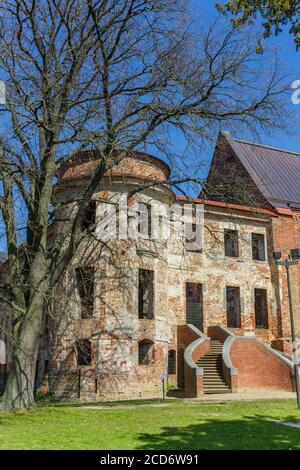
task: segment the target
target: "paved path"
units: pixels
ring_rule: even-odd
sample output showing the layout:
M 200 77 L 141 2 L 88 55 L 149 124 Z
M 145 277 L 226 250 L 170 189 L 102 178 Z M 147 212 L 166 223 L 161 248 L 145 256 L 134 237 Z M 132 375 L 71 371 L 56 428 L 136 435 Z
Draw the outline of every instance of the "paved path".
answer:
M 222 394 L 205 395 L 195 399 L 182 399 L 186 405 L 195 405 L 200 403 L 198 402 L 206 402 L 245 401 L 251 401 L 271 399 L 296 399 L 296 394 L 293 392 L 279 392 L 258 391 L 256 392 L 246 392 Z M 94 410 L 110 410 L 133 409 L 144 407 L 163 408 L 173 405 L 169 402 L 163 403 L 148 403 L 121 405 L 100 405 L 96 404 L 94 405 L 78 406 L 77 409 Z M 176 397 L 172 401 L 176 402 Z
M 204 395 L 196 399 L 188 399 L 194 402 L 203 401 L 239 401 L 243 400 L 276 399 L 296 399 L 296 395 L 294 392 L 274 391 L 264 391 L 258 390 L 260 391 L 245 392 L 222 394 Z

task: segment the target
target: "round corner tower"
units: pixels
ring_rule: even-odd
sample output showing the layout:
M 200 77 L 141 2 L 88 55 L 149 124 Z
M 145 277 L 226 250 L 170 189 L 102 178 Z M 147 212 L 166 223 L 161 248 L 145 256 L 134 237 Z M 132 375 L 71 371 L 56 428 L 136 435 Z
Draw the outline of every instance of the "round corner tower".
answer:
M 154 222 L 151 218 L 151 208 L 157 204 L 172 205 L 175 196 L 166 185 L 171 171 L 166 162 L 144 153 L 135 151 L 126 153 L 122 159 L 113 165 L 108 160 L 106 170 L 96 188 L 81 227 L 87 234 L 56 291 L 51 324 L 49 383 L 50 393 L 89 399 L 121 399 L 155 396 L 161 393 L 161 374 L 167 372 L 170 344 L 174 341 L 168 320 L 167 301 L 167 273 L 166 242 L 151 239 L 150 233 Z M 56 192 L 57 211 L 60 220 L 64 220 L 76 205 L 83 199 L 87 187 L 100 161 L 96 150 L 75 155 L 60 170 Z M 141 220 L 146 220 L 146 234 L 138 238 L 134 236 L 136 230 L 140 232 Z M 135 223 L 134 210 L 141 209 L 144 218 Z

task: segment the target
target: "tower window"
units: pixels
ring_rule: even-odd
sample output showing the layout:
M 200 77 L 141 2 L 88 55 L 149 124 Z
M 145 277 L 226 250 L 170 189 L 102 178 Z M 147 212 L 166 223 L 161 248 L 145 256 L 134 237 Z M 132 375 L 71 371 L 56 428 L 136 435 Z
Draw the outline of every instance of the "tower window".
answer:
M 82 230 L 87 230 L 91 227 L 95 225 L 96 221 L 96 201 L 92 199 L 86 208 L 85 211 L 83 218 L 81 228 L 82 226 Z
M 154 315 L 154 271 L 150 270 L 140 269 L 139 272 L 139 319 L 152 319 Z
M 151 204 L 149 204 L 139 203 L 139 218 L 138 231 L 140 235 L 144 238 L 146 238 L 151 239 L 152 231 L 152 208 Z
M 89 318 L 93 316 L 94 296 L 94 267 L 87 267 L 81 268 L 76 268 L 76 278 L 81 304 L 81 318 Z

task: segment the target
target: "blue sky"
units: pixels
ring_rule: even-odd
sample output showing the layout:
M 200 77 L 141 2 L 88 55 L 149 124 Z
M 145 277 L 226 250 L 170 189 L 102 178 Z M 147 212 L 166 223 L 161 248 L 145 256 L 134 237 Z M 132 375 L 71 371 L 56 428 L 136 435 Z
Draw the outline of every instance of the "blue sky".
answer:
M 268 39 L 266 45 L 276 48 L 278 56 L 287 74 L 291 74 L 292 77 L 300 80 L 300 50 L 297 52 L 294 45 L 292 36 L 288 32 L 288 28 L 278 37 Z M 300 138 L 299 127 L 298 132 L 291 129 L 288 130 L 291 135 L 280 134 L 277 131 L 273 136 L 261 134 L 260 138 L 260 142 L 264 144 L 280 147 L 300 152 Z M 196 15 L 208 22 L 213 21 L 218 15 L 215 6 L 216 0 L 192 0 L 193 8 L 195 9 Z M 293 105 L 288 96 L 287 98 L 290 102 L 291 110 L 295 117 L 296 121 L 300 123 L 300 105 Z M 234 137 L 239 137 L 238 135 Z
M 275 129 L 266 133 L 261 132 L 255 137 L 255 141 L 263 144 L 282 148 L 300 153 L 300 104 L 296 105 L 292 103 L 292 94 L 294 91 L 291 87 L 291 92 L 286 95 L 287 106 L 291 113 L 293 121 L 285 134 Z M 281 34 L 276 37 L 272 37 L 267 40 L 265 46 L 272 49 L 276 55 L 280 63 L 285 75 L 289 77 L 287 82 L 291 84 L 295 79 L 300 80 L 300 52 L 296 51 L 292 37 L 287 28 Z M 207 175 L 214 149 L 215 142 L 211 142 L 203 147 L 188 149 L 186 154 L 182 161 L 181 170 L 184 176 L 191 177 L 196 176 L 204 180 Z M 222 21 L 226 24 L 228 20 L 221 16 L 215 7 L 216 0 L 190 0 L 191 7 L 194 14 L 194 23 L 197 28 L 205 28 L 216 20 Z M 240 129 L 235 133 L 231 128 L 231 135 L 234 137 L 253 141 L 253 135 L 246 131 L 242 134 Z M 191 196 L 197 197 L 199 193 L 199 187 L 192 184 L 186 184 L 183 189 Z M 180 136 L 174 133 L 174 142 L 180 152 L 185 149 L 185 145 Z M 266 61 L 266 67 L 269 67 L 267 54 L 263 54 L 261 59 Z M 253 28 L 262 31 L 261 25 L 257 21 L 257 25 Z M 164 158 L 163 154 L 158 156 Z
M 286 29 L 280 36 L 268 40 L 267 45 L 276 48 L 278 56 L 287 74 L 291 74 L 291 83 L 293 79 L 300 79 L 300 52 L 296 51 L 292 38 Z M 204 178 L 207 173 L 213 152 L 213 144 L 204 149 L 202 148 L 197 149 L 194 153 L 190 151 L 185 164 L 185 168 L 182 169 L 186 176 L 194 176 L 193 173 L 199 177 Z M 289 135 L 276 131 L 271 135 L 262 133 L 260 136 L 261 143 L 300 152 L 300 125 L 297 130 L 293 130 L 294 122 L 289 130 Z M 195 14 L 195 20 L 196 24 L 203 25 L 203 27 L 216 19 L 219 15 L 215 7 L 215 0 L 190 0 Z M 291 94 L 286 98 L 293 114 L 296 122 L 300 124 L 300 105 L 294 105 L 291 100 L 292 90 Z M 198 195 L 200 189 L 189 187 L 189 193 L 194 196 Z M 0 238 L 0 250 L 5 249 L 5 245 L 4 240 Z M 174 136 L 177 145 L 181 147 L 182 143 L 178 137 Z M 235 134 L 234 137 L 243 138 L 247 138 L 247 135 Z
M 174 146 L 181 156 L 178 173 L 171 162 L 171 167 L 173 167 L 173 176 L 177 176 L 181 170 L 183 176 L 190 177 L 197 177 L 204 180 L 207 175 L 214 149 L 215 142 L 210 142 L 203 146 L 198 146 L 186 149 L 185 143 L 179 134 L 173 132 L 172 139 Z M 291 91 L 286 96 L 287 106 L 293 117 L 293 121 L 285 134 L 275 129 L 266 133 L 260 132 L 259 136 L 255 136 L 255 141 L 263 144 L 282 148 L 300 153 L 300 104 L 296 105 L 292 103 L 292 94 L 294 91 L 291 87 Z M 296 51 L 292 37 L 287 28 L 280 35 L 267 39 L 265 44 L 266 48 L 272 49 L 272 53 L 276 54 L 278 60 L 285 75 L 289 77 L 287 83 L 291 84 L 295 79 L 300 80 L 300 52 Z M 220 15 L 215 6 L 216 0 L 190 0 L 191 9 L 193 14 L 194 24 L 196 28 L 205 28 L 215 21 L 224 22 L 224 27 L 229 20 Z M 191 196 L 197 197 L 199 193 L 199 187 L 190 183 L 183 186 L 184 190 Z M 246 131 L 243 134 L 240 128 L 235 134 L 231 128 L 231 135 L 234 137 L 253 141 L 253 135 Z M 266 62 L 267 69 L 269 59 L 266 53 L 261 56 L 261 60 Z M 262 31 L 261 25 L 258 22 L 253 26 L 254 30 Z M 158 153 L 156 149 L 154 153 L 164 159 L 164 155 Z M 150 154 L 152 149 L 148 148 Z M 186 150 L 185 154 L 182 153 Z

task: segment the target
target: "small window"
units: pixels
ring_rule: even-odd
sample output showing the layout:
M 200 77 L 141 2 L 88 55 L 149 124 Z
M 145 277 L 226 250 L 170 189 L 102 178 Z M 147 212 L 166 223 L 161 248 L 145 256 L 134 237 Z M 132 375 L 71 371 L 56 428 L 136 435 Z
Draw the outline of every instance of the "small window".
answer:
M 83 339 L 76 341 L 75 346 L 77 358 L 77 365 L 80 366 L 86 366 L 91 365 L 91 342 L 87 339 Z
M 139 342 L 139 365 L 149 365 L 153 364 L 154 360 L 154 344 L 152 341 L 148 340 L 144 340 Z
M 254 260 L 258 260 L 265 261 L 265 238 L 263 234 L 260 234 L 252 233 L 252 257 Z
M 225 229 L 224 234 L 225 255 L 225 256 L 232 257 L 237 257 L 239 256 L 238 235 L 238 231 L 236 230 L 229 230 Z
M 231 328 L 241 328 L 241 318 L 240 295 L 240 291 L 239 287 L 226 287 L 226 294 L 227 316 L 227 326 Z
M 168 374 L 171 375 L 175 374 L 176 372 L 176 351 L 174 350 L 169 350 L 168 353 Z
M 138 232 L 145 238 L 151 239 L 152 233 L 152 208 L 151 204 L 139 203 L 139 219 L 140 221 L 138 225 Z
M 140 269 L 139 272 L 139 319 L 153 319 L 154 313 L 154 309 L 153 305 L 154 301 L 154 271 L 150 270 Z
M 82 227 L 82 230 L 87 230 L 91 227 L 95 225 L 96 221 L 96 202 L 95 200 L 91 200 L 86 209 L 84 214 L 81 227 Z
M 89 318 L 93 316 L 94 296 L 94 267 L 85 267 L 83 268 L 76 268 L 76 278 L 81 304 L 81 318 Z
M 266 289 L 255 289 L 255 320 L 256 328 L 268 329 L 268 312 L 267 297 L 267 293 Z

